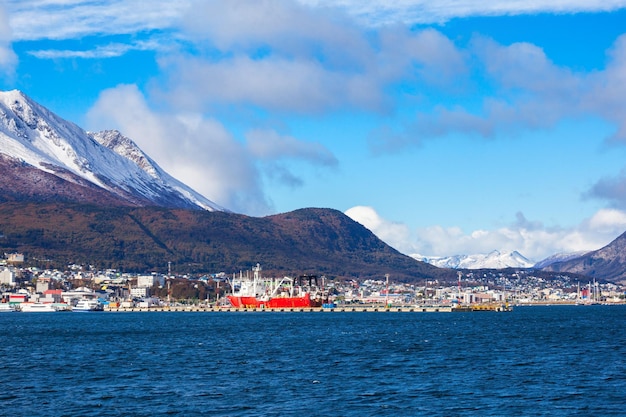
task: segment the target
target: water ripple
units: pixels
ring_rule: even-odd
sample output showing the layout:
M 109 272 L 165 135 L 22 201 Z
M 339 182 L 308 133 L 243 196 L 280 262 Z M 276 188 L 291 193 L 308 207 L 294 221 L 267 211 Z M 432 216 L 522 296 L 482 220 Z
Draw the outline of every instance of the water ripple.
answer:
M 332 416 L 500 416 L 505 415 L 552 416 L 623 415 L 623 395 L 626 390 L 626 307 L 522 307 L 509 314 L 422 314 L 288 313 L 280 314 L 194 313 L 56 314 L 43 315 L 7 314 L 0 316 L 0 331 L 4 335 L 0 350 L 3 365 L 2 408 L 17 416 L 92 416 L 115 415 L 151 416 L 192 415 L 229 416 Z

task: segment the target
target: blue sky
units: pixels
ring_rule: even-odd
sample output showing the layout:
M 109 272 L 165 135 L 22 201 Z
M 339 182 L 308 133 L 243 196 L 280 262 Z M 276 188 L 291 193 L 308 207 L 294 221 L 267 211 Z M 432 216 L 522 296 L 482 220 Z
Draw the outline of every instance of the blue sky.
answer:
M 345 212 L 403 253 L 442 256 L 516 250 L 536 261 L 554 253 L 598 249 L 626 231 L 626 1 L 425 1 L 288 0 L 256 1 L 8 0 L 0 5 L 0 82 L 2 90 L 19 89 L 54 112 L 88 130 L 118 129 L 131 138 L 166 170 L 217 203 L 237 212 L 259 216 L 308 207 L 331 207 Z

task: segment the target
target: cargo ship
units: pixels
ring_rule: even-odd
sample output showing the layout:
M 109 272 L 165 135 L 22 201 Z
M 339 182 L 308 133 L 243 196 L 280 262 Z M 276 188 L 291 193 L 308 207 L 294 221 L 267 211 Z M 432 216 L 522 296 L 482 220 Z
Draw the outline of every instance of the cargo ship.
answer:
M 260 276 L 261 267 L 259 263 L 253 269 L 253 278 L 245 277 L 240 273 L 240 277 L 234 277 L 231 283 L 232 293 L 226 297 L 234 308 L 261 308 L 259 309 L 321 307 L 324 301 L 323 292 L 323 284 L 319 285 L 317 275 L 303 275 L 296 279 L 289 277 L 284 277 L 280 279 L 267 279 Z

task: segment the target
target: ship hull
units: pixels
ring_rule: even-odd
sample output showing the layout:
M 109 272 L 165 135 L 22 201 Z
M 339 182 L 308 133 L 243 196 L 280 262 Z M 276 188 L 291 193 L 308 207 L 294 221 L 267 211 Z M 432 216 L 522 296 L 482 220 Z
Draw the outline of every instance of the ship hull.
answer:
M 229 295 L 228 298 L 232 306 L 236 308 L 296 308 L 317 307 L 321 306 L 321 301 L 313 300 L 311 299 L 309 294 L 306 294 L 301 297 L 278 297 L 267 300 L 259 300 L 255 297 L 249 296 L 237 296 Z

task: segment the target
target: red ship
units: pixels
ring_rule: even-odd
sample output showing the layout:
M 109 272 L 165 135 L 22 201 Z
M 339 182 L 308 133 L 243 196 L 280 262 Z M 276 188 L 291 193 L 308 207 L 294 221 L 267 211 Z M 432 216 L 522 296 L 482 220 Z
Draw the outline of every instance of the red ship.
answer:
M 313 275 L 304 275 L 296 279 L 285 277 L 281 279 L 265 279 L 260 277 L 261 266 L 257 264 L 253 269 L 253 278 L 245 277 L 234 278 L 231 284 L 233 293 L 227 297 L 233 307 L 238 308 L 289 308 L 312 307 L 321 307 L 323 302 L 323 291 L 318 285 L 318 277 Z

